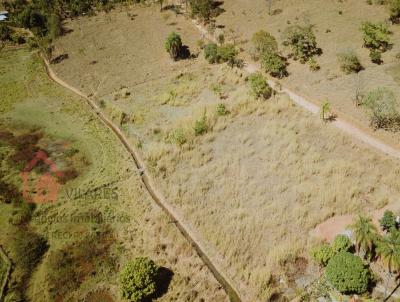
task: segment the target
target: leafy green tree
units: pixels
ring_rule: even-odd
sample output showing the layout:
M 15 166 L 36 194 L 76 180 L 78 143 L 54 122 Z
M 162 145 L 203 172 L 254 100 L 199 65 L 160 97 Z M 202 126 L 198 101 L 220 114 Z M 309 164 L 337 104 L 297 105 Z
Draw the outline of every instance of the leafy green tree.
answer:
M 165 44 L 165 48 L 170 55 L 172 59 L 177 60 L 180 56 L 182 48 L 182 41 L 180 35 L 174 32 L 172 32 L 167 38 Z
M 261 56 L 261 65 L 264 70 L 271 75 L 271 76 L 280 78 L 284 77 L 287 73 L 286 68 L 286 63 L 284 59 L 276 53 L 270 52 L 264 52 Z
M 126 299 L 131 302 L 140 302 L 150 298 L 156 291 L 156 279 L 158 272 L 159 268 L 153 261 L 148 258 L 143 257 L 139 257 L 130 262 L 125 266 L 120 275 L 120 286 L 121 290 L 122 298 Z
M 264 77 L 261 73 L 255 73 L 250 75 L 248 79 L 250 84 L 251 93 L 254 97 L 259 98 L 266 100 L 270 98 L 272 94 L 272 90 L 271 88 Z
M 370 283 L 371 279 L 371 273 L 370 271 L 363 262 L 361 258 L 352 254 L 348 252 L 338 252 L 329 262 L 326 268 L 326 276 L 329 282 L 340 292 L 344 294 L 362 294 L 366 292 Z
M 363 104 L 369 112 L 371 125 L 378 129 L 381 128 L 390 128 L 396 126 L 399 122 L 400 116 L 399 109 L 399 105 L 395 96 L 393 92 L 387 88 L 377 88 L 376 90 L 370 91 L 364 99 Z
M 326 244 L 323 244 L 316 247 L 311 250 L 311 256 L 316 262 L 322 266 L 326 266 L 329 262 L 335 255 L 335 252 L 330 245 Z
M 364 45 L 369 48 L 375 49 L 379 49 L 384 52 L 388 47 L 390 42 L 390 36 L 389 38 L 390 33 L 388 25 L 384 23 L 380 23 L 364 22 L 361 27 L 361 30 L 363 34 Z
M 217 48 L 218 57 L 221 62 L 227 62 L 229 66 L 233 67 L 236 63 L 237 62 L 237 58 L 238 52 L 234 44 L 226 44 Z
M 349 238 L 345 235 L 337 235 L 334 240 L 331 246 L 332 250 L 336 253 L 341 252 L 346 252 L 351 250 L 353 246 L 353 244 Z
M 394 23 L 399 23 L 400 19 L 400 0 L 390 0 L 388 4 L 390 15 L 390 20 Z
M 359 216 L 355 223 L 351 225 L 351 229 L 353 230 L 356 242 L 356 248 L 358 251 L 363 250 L 367 254 L 372 253 L 377 236 L 377 228 L 373 223 L 371 218 L 362 216 Z
M 381 226 L 384 231 L 388 231 L 395 230 L 397 227 L 396 218 L 395 214 L 391 211 L 390 210 L 386 210 L 384 213 L 383 217 L 379 220 Z
M 291 48 L 292 54 L 296 59 L 300 59 L 301 62 L 305 62 L 309 60 L 313 56 L 319 53 L 319 49 L 318 49 L 315 35 L 313 31 L 313 27 L 310 25 L 303 26 L 295 25 L 286 28 L 283 34 L 283 44 Z
M 208 22 L 211 18 L 215 4 L 213 0 L 190 0 L 189 2 L 191 10 L 191 16 L 194 17 L 198 17 L 202 19 L 203 21 Z
M 267 52 L 270 53 L 276 53 L 278 50 L 278 45 L 276 40 L 272 35 L 267 32 L 263 30 L 261 30 L 253 34 L 252 38 L 253 48 L 254 46 L 253 55 L 257 60 L 263 53 Z

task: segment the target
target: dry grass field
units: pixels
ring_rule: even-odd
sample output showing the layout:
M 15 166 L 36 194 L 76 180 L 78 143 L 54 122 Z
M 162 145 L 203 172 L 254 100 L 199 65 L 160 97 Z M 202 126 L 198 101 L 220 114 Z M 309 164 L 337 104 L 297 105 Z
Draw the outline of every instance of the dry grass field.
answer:
M 148 256 L 167 271 L 171 282 L 164 281 L 164 285 L 169 285 L 168 291 L 159 297 L 158 301 L 227 301 L 226 294 L 193 249 L 159 208 L 154 205 L 141 183 L 131 158 L 115 136 L 96 118 L 84 101 L 54 84 L 46 76 L 44 67 L 38 55 L 27 50 L 14 51 L 1 51 L 0 56 L 0 82 L 7 84 L 0 87 L 3 98 L 0 108 L 0 119 L 2 139 L 0 143 L 0 183 L 2 190 L 0 208 L 0 242 L 14 264 L 6 299 L 13 301 L 18 298 L 18 289 L 22 287 L 26 298 L 32 301 L 120 301 L 118 271 L 130 260 L 139 256 Z M 80 175 L 63 186 L 56 202 L 37 206 L 29 223 L 19 216 L 25 207 L 6 202 L 11 195 L 2 196 L 7 193 L 6 188 L 20 185 L 19 172 L 9 159 L 14 147 L 7 143 L 5 131 L 12 131 L 17 138 L 22 134 L 33 130 L 41 131 L 42 135 L 38 143 L 41 148 L 47 148 L 52 159 L 59 163 L 68 150 L 64 152 L 54 146 L 74 147 L 75 152 L 87 162 Z M 42 236 L 47 241 L 48 249 L 39 263 L 33 267 L 27 258 L 18 261 L 25 251 L 21 247 L 28 240 Z M 117 194 L 80 195 L 88 191 L 102 192 L 102 188 L 111 190 Z M 104 220 L 98 222 L 85 218 L 91 215 L 102 215 Z
M 400 92 L 398 78 L 400 61 L 396 57 L 400 51 L 400 36 L 399 25 L 390 25 L 392 49 L 383 54 L 382 58 L 384 62 L 381 66 L 371 62 L 368 49 L 363 47 L 362 35 L 360 29 L 361 24 L 366 21 L 377 22 L 388 22 L 389 13 L 384 5 L 368 5 L 366 1 L 348 0 L 344 1 L 292 0 L 274 0 L 272 8 L 275 14 L 269 15 L 266 1 L 261 0 L 249 1 L 234 0 L 224 2 L 223 7 L 226 11 L 218 17 L 216 24 L 223 27 L 227 37 L 233 36 L 248 53 L 251 47 L 251 38 L 254 33 L 262 29 L 268 31 L 278 40 L 281 49 L 284 54 L 288 52 L 282 44 L 282 34 L 286 27 L 296 24 L 302 25 L 307 24 L 313 25 L 318 45 L 324 53 L 315 59 L 322 68 L 316 72 L 311 71 L 307 65 L 291 60 L 288 69 L 289 77 L 283 79 L 283 83 L 295 91 L 318 103 L 328 100 L 334 108 L 345 114 L 347 118 L 365 129 L 369 127 L 368 118 L 363 108 L 355 106 L 354 100 L 358 86 L 364 94 L 378 87 L 387 87 L 391 89 L 400 97 Z M 365 69 L 358 74 L 345 75 L 341 70 L 337 58 L 337 54 L 347 50 L 353 50 L 358 56 Z M 399 146 L 399 135 L 384 131 L 377 131 L 375 134 L 390 143 Z
M 128 17 L 126 8 L 117 9 L 108 14 L 74 20 L 66 25 L 74 31 L 56 41 L 56 51 L 69 53 L 70 58 L 55 66 L 57 73 L 68 82 L 95 96 L 104 109 L 141 149 L 150 169 L 168 200 L 181 210 L 209 245 L 229 274 L 239 284 L 246 301 L 264 301 L 281 288 L 297 287 L 294 280 L 307 272 L 300 257 L 308 257 L 308 249 L 315 240 L 308 234 L 316 225 L 335 215 L 369 213 L 396 201 L 400 196 L 400 187 L 397 180 L 400 174 L 400 163 L 369 148 L 292 104 L 285 95 L 278 95 L 266 102 L 257 101 L 249 96 L 246 82 L 241 70 L 221 65 L 207 65 L 203 57 L 173 63 L 163 48 L 163 41 L 172 29 L 180 33 L 184 42 L 193 52 L 200 37 L 189 21 L 168 11 L 159 14 L 158 8 L 134 6 L 128 10 L 135 20 Z M 303 12 L 289 0 L 277 1 L 274 7 L 283 9 L 282 13 L 272 17 L 267 16 L 264 0 L 250 1 L 226 1 L 223 6 L 226 12 L 217 19 L 217 23 L 240 33 L 244 48 L 250 47 L 246 41 L 258 29 L 266 29 L 280 38 L 278 28 L 284 28 L 288 18 L 294 23 L 306 20 L 316 24 L 317 40 L 324 53 L 318 60 L 322 69 L 314 74 L 305 66 L 292 62 L 289 68 L 290 76 L 285 82 L 316 99 L 329 99 L 333 105 L 351 115 L 366 127 L 368 123 L 362 109 L 354 107 L 352 100 L 354 76 L 342 76 L 336 61 L 336 53 L 342 47 L 354 47 L 359 54 L 366 69 L 361 75 L 364 80 L 375 78 L 374 86 L 383 84 L 398 91 L 394 80 L 387 73 L 387 68 L 398 63 L 375 66 L 369 63 L 367 50 L 360 48 L 362 35 L 355 35 L 363 19 L 382 20 L 386 15 L 382 8 L 365 5 L 365 10 L 355 10 L 356 1 L 335 2 L 302 1 Z M 201 136 L 194 135 L 194 123 L 206 115 L 207 133 Z M 396 45 L 384 57 L 384 62 L 395 62 Z M 217 106 L 220 102 L 225 105 L 229 114 L 222 116 L 217 115 Z M 383 137 L 394 139 L 398 135 L 383 133 Z M 322 4 L 329 18 L 320 13 Z M 142 52 L 141 43 L 146 43 L 146 51 Z M 336 44 L 339 38 L 343 43 L 340 47 Z

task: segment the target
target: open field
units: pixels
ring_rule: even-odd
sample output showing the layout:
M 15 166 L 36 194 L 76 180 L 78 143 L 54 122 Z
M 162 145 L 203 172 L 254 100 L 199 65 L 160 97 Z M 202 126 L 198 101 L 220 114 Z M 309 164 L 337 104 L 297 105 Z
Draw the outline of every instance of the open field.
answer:
M 21 295 L 32 301 L 78 301 L 82 300 L 89 301 L 119 301 L 118 273 L 128 260 L 140 256 L 148 256 L 165 269 L 163 284 L 169 291 L 159 293 L 159 301 L 226 301 L 227 297 L 214 278 L 176 228 L 153 202 L 140 183 L 131 158 L 117 139 L 94 115 L 84 101 L 54 84 L 48 79 L 38 55 L 27 50 L 14 51 L 4 51 L 0 53 L 0 76 L 2 101 L 0 109 L 0 118 L 2 139 L 0 145 L 0 183 L 2 190 L 0 217 L 0 242 L 13 262 L 12 281 L 6 292 L 9 299 L 16 299 Z M 61 186 L 56 203 L 39 205 L 34 209 L 18 201 L 20 197 L 17 188 L 21 186 L 18 168 L 24 161 L 18 161 L 18 165 L 12 164 L 18 147 L 17 141 L 33 136 L 37 137 L 33 144 L 35 148 L 45 149 L 51 158 L 63 172 L 72 165 L 79 174 L 68 180 Z M 27 252 L 33 252 L 38 258 L 25 258 Z M 41 250 L 33 249 L 40 242 Z
M 262 29 L 271 33 L 279 43 L 279 47 L 283 54 L 287 54 L 288 50 L 281 44 L 283 31 L 289 26 L 297 24 L 301 25 L 308 24 L 313 25 L 318 45 L 323 51 L 322 55 L 315 57 L 321 68 L 318 72 L 311 71 L 308 65 L 290 59 L 288 69 L 289 77 L 283 79 L 282 83 L 297 92 L 318 103 L 328 100 L 339 113 L 363 129 L 369 129 L 369 120 L 364 108 L 355 106 L 355 99 L 357 86 L 364 95 L 378 87 L 387 87 L 395 92 L 396 98 L 400 96 L 398 73 L 399 60 L 397 56 L 400 50 L 400 33 L 398 25 L 390 25 L 392 48 L 383 54 L 382 59 L 384 63 L 380 65 L 373 64 L 369 57 L 369 50 L 363 46 L 362 35 L 360 29 L 361 24 L 366 21 L 377 22 L 387 22 L 389 16 L 385 5 L 369 5 L 364 1 L 348 0 L 350 1 L 286 0 L 273 1 L 272 9 L 277 12 L 272 16 L 268 15 L 268 7 L 265 1 L 259 0 L 249 2 L 247 1 L 234 0 L 224 2 L 223 7 L 226 11 L 218 17 L 216 24 L 222 27 L 227 37 L 234 37 L 248 54 L 251 48 L 251 38 L 254 33 Z M 340 69 L 337 54 L 347 50 L 353 50 L 358 56 L 364 69 L 358 74 L 345 75 Z M 380 130 L 374 134 L 398 147 L 399 138 L 398 134 Z M 251 60 L 247 54 L 247 60 Z
M 285 95 L 278 95 L 266 102 L 257 101 L 248 95 L 247 85 L 241 70 L 224 66 L 207 65 L 202 57 L 173 63 L 163 48 L 162 42 L 170 31 L 175 30 L 181 33 L 183 41 L 194 51 L 196 39 L 200 38 L 189 21 L 168 11 L 160 14 L 157 7 L 146 8 L 136 6 L 129 9 L 129 13 L 136 16 L 131 20 L 124 9 L 118 9 L 106 15 L 75 20 L 66 24 L 75 31 L 56 41 L 56 51 L 69 53 L 70 58 L 55 66 L 57 73 L 68 82 L 88 93 L 93 93 L 109 115 L 143 151 L 150 169 L 168 200 L 185 213 L 186 217 L 215 251 L 217 257 L 238 284 L 247 301 L 264 301 L 281 288 L 302 287 L 294 282 L 314 268 L 310 264 L 307 268 L 308 249 L 315 240 L 308 235 L 318 224 L 336 215 L 370 213 L 396 201 L 400 196 L 400 187 L 397 182 L 400 172 L 399 163 L 342 134 L 338 130 L 292 104 Z M 321 39 L 321 30 L 316 33 L 320 46 L 326 51 L 319 59 L 322 69 L 319 76 L 327 70 L 338 77 L 331 81 L 351 82 L 341 75 L 338 67 L 329 54 L 329 42 Z M 228 11 L 219 17 L 218 24 L 234 27 L 235 18 L 222 19 L 236 6 L 255 5 L 247 14 L 260 12 L 261 1 L 249 3 L 226 2 L 223 7 Z M 297 86 L 300 80 L 311 81 L 315 77 L 307 68 L 294 62 L 290 68 L 292 84 Z M 208 133 L 197 137 L 193 130 L 196 121 L 200 120 L 205 113 Z M 251 36 L 254 22 L 263 22 L 264 15 L 260 13 L 260 21 L 252 15 L 246 19 L 246 40 Z M 353 105 L 351 99 L 340 108 L 348 112 L 354 109 L 363 126 L 368 124 L 360 108 L 348 109 Z M 281 26 L 284 14 L 296 10 L 283 0 L 276 3 L 288 7 L 281 14 L 270 18 L 280 18 L 276 26 Z M 373 67 L 368 65 L 365 53 L 360 53 L 368 73 L 388 66 Z M 218 116 L 215 109 L 222 102 L 230 113 L 224 116 Z M 337 4 L 343 6 L 343 19 L 354 1 Z M 144 40 L 147 44 L 145 53 L 137 52 Z M 328 96 L 334 105 L 341 106 L 341 98 L 335 99 Z M 305 7 L 317 4 L 312 1 L 304 1 Z M 336 35 L 334 24 L 325 24 L 331 27 L 332 35 Z M 247 16 L 235 7 L 235 15 Z M 140 39 L 129 38 L 139 31 Z M 147 29 L 147 23 L 161 30 Z M 381 15 L 375 13 L 373 18 L 381 18 L 384 14 L 382 10 Z M 350 39 L 351 46 L 362 42 Z M 123 50 L 124 56 L 112 56 Z M 305 72 L 307 77 L 302 76 L 296 68 Z M 106 38 L 112 29 L 112 40 Z M 396 53 L 395 48 L 384 56 Z M 285 293 L 293 297 L 293 290 Z M 364 13 L 372 14 L 370 7 Z M 397 135 L 383 134 L 388 138 Z M 264 27 L 254 26 L 254 31 Z M 312 17 L 316 10 L 309 10 Z M 91 48 L 91 52 L 79 50 Z M 97 64 L 88 64 L 94 59 Z

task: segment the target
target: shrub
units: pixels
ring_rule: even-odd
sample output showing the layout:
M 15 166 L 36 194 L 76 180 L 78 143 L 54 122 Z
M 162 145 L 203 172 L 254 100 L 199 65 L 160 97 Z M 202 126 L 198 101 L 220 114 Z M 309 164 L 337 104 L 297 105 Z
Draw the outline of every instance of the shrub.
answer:
M 317 47 L 316 38 L 311 25 L 303 26 L 295 25 L 289 27 L 284 31 L 283 38 L 283 44 L 290 47 L 292 49 L 292 53 L 296 59 L 300 59 L 302 62 L 306 62 L 310 58 L 315 55 L 319 53 L 319 49 Z
M 380 50 L 375 49 L 371 49 L 370 52 L 369 56 L 370 56 L 372 62 L 379 65 L 382 63 L 382 54 Z
M 341 252 L 347 252 L 351 250 L 353 246 L 353 244 L 349 238 L 347 236 L 343 235 L 337 235 L 334 240 L 331 246 L 332 250 L 336 253 Z
M 214 64 L 219 62 L 218 49 L 218 48 L 217 44 L 213 43 L 210 43 L 205 46 L 204 51 L 205 58 L 209 63 Z
M 285 61 L 282 57 L 275 53 L 264 52 L 261 57 L 261 65 L 264 70 L 272 76 L 276 77 L 281 78 L 286 75 L 287 71 L 286 70 L 286 65 Z
M 120 275 L 120 284 L 122 296 L 125 299 L 132 302 L 139 302 L 150 298 L 156 291 L 156 279 L 159 267 L 151 260 L 147 258 L 139 257 L 132 261 L 125 266 Z
M 228 114 L 228 112 L 226 108 L 225 104 L 220 103 L 220 104 L 217 105 L 217 115 L 219 116 L 223 116 Z
M 209 21 L 212 15 L 212 14 L 214 7 L 214 1 L 212 0 L 189 0 L 190 7 L 191 11 L 191 16 L 194 17 L 198 17 L 205 21 Z
M 172 59 L 176 60 L 179 58 L 182 48 L 182 41 L 180 36 L 174 32 L 172 32 L 167 38 L 165 43 L 165 47 L 166 49 L 169 53 Z
M 184 129 L 180 128 L 174 130 L 171 136 L 172 141 L 179 145 L 182 145 L 186 143 L 187 141 L 187 137 L 186 137 Z
M 400 19 L 400 0 L 390 0 L 389 3 L 390 20 L 394 23 L 399 23 Z
M 334 257 L 335 253 L 331 247 L 327 244 L 323 244 L 311 250 L 311 255 L 314 260 L 319 264 L 323 266 L 326 266 L 332 257 Z
M 397 228 L 396 217 L 394 213 L 392 211 L 386 210 L 384 213 L 383 217 L 379 220 L 381 226 L 384 231 L 389 231 Z
M 356 54 L 352 51 L 348 51 L 343 53 L 338 54 L 338 62 L 339 60 L 341 70 L 346 74 L 357 73 L 362 70 L 362 66 Z
M 366 97 L 362 102 L 369 111 L 370 115 L 370 121 L 373 126 L 378 129 L 381 128 L 389 128 L 396 125 L 398 123 L 400 115 L 398 109 L 398 104 L 394 94 L 392 91 L 386 88 L 378 88 L 368 93 Z
M 340 292 L 344 294 L 361 294 L 367 291 L 371 278 L 371 274 L 369 270 L 365 265 L 360 257 L 354 255 L 348 252 L 340 252 L 331 259 L 328 264 L 326 268 L 326 276 L 329 282 Z
M 312 71 L 316 71 L 320 70 L 320 66 L 317 61 L 313 58 L 311 58 L 308 62 L 310 70 Z
M 207 118 L 205 113 L 204 113 L 202 118 L 198 120 L 196 120 L 194 127 L 194 132 L 196 136 L 202 135 L 206 133 L 208 130 Z
M 12 32 L 11 39 L 12 41 L 17 44 L 24 44 L 26 41 L 26 39 L 24 35 L 20 32 L 14 32 L 13 34 Z
M 361 30 L 363 34 L 364 45 L 369 48 L 375 49 L 379 49 L 383 51 L 386 50 L 389 45 L 390 40 L 389 36 L 390 32 L 387 24 L 381 23 L 376 23 L 376 24 L 369 22 L 364 22 L 361 27 Z
M 272 53 L 276 53 L 278 49 L 278 45 L 276 40 L 272 35 L 265 31 L 261 30 L 253 34 L 252 41 L 254 48 L 253 55 L 255 59 L 259 59 L 260 55 L 266 52 Z
M 228 65 L 232 67 L 236 64 L 237 60 L 236 57 L 237 59 L 238 52 L 234 44 L 227 44 L 216 48 L 218 49 L 217 50 L 218 56 L 220 62 L 228 62 Z
M 270 98 L 272 94 L 272 90 L 271 88 L 262 74 L 258 73 L 256 73 L 249 76 L 249 81 L 252 95 L 257 98 L 261 98 L 265 100 L 269 99 Z

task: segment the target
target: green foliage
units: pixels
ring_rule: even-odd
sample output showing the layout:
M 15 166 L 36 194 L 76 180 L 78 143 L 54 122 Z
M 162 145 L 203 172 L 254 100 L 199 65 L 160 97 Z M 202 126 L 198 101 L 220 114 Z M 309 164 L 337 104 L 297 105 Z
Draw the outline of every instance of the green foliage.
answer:
M 378 23 L 364 22 L 361 27 L 361 30 L 363 34 L 364 45 L 369 48 L 375 49 L 379 49 L 384 51 L 388 48 L 390 41 L 390 36 L 389 38 L 390 33 L 388 25 L 384 23 Z
M 326 266 L 330 260 L 331 258 L 335 256 L 335 252 L 331 247 L 331 246 L 327 244 L 323 244 L 321 245 L 316 247 L 311 250 L 311 257 L 319 264 L 323 266 Z
M 218 52 L 218 48 L 217 44 L 213 43 L 210 43 L 205 46 L 204 51 L 205 58 L 209 63 L 214 64 L 219 62 Z
M 214 43 L 210 43 L 205 46 L 204 50 L 205 58 L 208 62 L 212 64 L 219 63 L 228 62 L 229 66 L 233 66 L 238 63 L 237 62 L 237 58 L 238 52 L 236 48 L 233 44 L 228 44 L 220 46 Z
M 383 217 L 379 220 L 380 224 L 380 225 L 384 231 L 389 231 L 397 228 L 396 217 L 396 216 L 392 211 L 388 210 L 387 209 L 384 213 Z
M 228 114 L 228 112 L 226 108 L 225 104 L 220 103 L 220 104 L 217 105 L 217 115 L 220 116 L 224 116 Z
M 182 41 L 180 35 L 174 32 L 172 32 L 167 38 L 165 44 L 165 48 L 170 55 L 172 59 L 177 60 L 180 56 L 182 48 Z
M 333 251 L 336 253 L 341 252 L 346 252 L 350 251 L 353 246 L 353 244 L 349 238 L 347 236 L 343 235 L 337 235 L 334 240 L 331 246 Z
M 338 62 L 339 60 L 341 70 L 346 74 L 357 73 L 362 70 L 362 66 L 356 54 L 352 51 L 347 51 L 342 53 L 338 54 Z
M 201 119 L 197 120 L 196 121 L 193 129 L 196 136 L 199 136 L 205 134 L 208 130 L 208 126 L 206 114 L 204 113 Z
M 400 19 L 400 0 L 389 0 L 388 6 L 390 14 L 390 20 L 394 23 L 399 23 Z
M 321 104 L 320 114 L 321 118 L 323 121 L 327 120 L 329 111 L 331 110 L 330 103 L 327 101 L 326 101 Z
M 63 32 L 61 18 L 56 14 L 51 14 L 47 22 L 48 32 L 48 36 L 52 39 L 54 39 L 62 35 L 62 30 Z
M 382 63 L 382 52 L 380 50 L 376 49 L 371 49 L 369 55 L 371 59 L 372 62 L 379 65 L 380 64 Z
M 320 70 L 320 66 L 317 61 L 313 58 L 310 58 L 308 62 L 310 70 L 312 71 L 316 71 Z
M 362 216 L 359 216 L 357 220 L 350 226 L 354 233 L 355 238 L 356 242 L 356 246 L 357 250 L 361 249 L 368 253 L 372 252 L 377 236 L 377 228 L 373 223 L 371 218 Z
M 262 74 L 258 73 L 254 73 L 249 76 L 249 81 L 250 85 L 251 93 L 254 97 L 259 98 L 266 100 L 270 98 L 272 94 L 272 90 L 271 88 Z
M 261 30 L 253 34 L 252 41 L 254 48 L 253 55 L 255 59 L 258 59 L 262 54 L 266 52 L 271 53 L 276 53 L 278 50 L 278 45 L 276 40 L 272 35 L 265 31 Z
M 126 265 L 122 271 L 120 275 L 120 285 L 122 296 L 125 299 L 131 302 L 138 302 L 143 301 L 150 298 L 156 291 L 156 279 L 159 268 L 153 261 L 148 258 L 140 257 L 135 259 Z
M 286 64 L 284 59 L 276 53 L 264 52 L 261 56 L 261 65 L 264 70 L 272 76 L 276 77 L 281 78 L 287 74 L 286 68 Z
M 370 114 L 370 121 L 373 126 L 378 129 L 381 128 L 391 128 L 398 125 L 399 120 L 400 116 L 399 112 L 398 103 L 395 96 L 393 92 L 387 88 L 378 88 L 368 93 L 368 94 L 363 101 L 364 106 L 367 108 Z
M 283 36 L 283 44 L 291 48 L 293 56 L 297 59 L 300 59 L 301 62 L 305 62 L 309 60 L 313 56 L 319 53 L 319 49 L 317 47 L 316 38 L 311 25 L 301 26 L 295 25 L 289 27 L 285 29 Z
M 189 0 L 190 7 L 191 11 L 191 17 L 197 17 L 203 20 L 204 21 L 209 21 L 212 16 L 213 11 L 214 7 L 214 1 L 212 0 Z
M 378 255 L 382 260 L 387 265 L 390 272 L 394 270 L 395 271 L 400 272 L 400 233 L 397 229 L 392 229 L 390 233 L 378 241 L 376 251 Z
M 171 137 L 172 141 L 179 145 L 182 145 L 186 143 L 187 141 L 187 137 L 186 137 L 184 129 L 180 128 L 179 128 L 177 129 L 176 129 L 172 132 Z
M 371 274 L 368 268 L 366 267 L 361 258 L 352 254 L 348 252 L 338 252 L 329 262 L 326 268 L 326 276 L 329 282 L 340 292 L 344 294 L 361 294 L 367 291 L 371 280 Z

